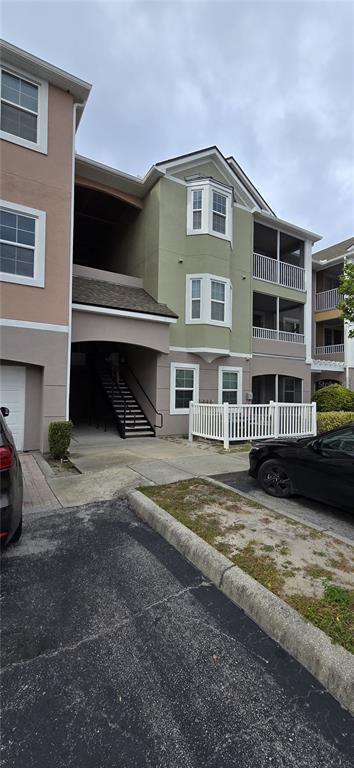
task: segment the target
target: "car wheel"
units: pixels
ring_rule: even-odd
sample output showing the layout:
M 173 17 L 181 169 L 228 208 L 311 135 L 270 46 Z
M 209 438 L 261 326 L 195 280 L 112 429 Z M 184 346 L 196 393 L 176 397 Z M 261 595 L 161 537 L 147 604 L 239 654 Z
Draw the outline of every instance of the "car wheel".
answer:
M 21 536 L 22 532 L 22 515 L 21 513 L 21 518 L 18 526 L 16 530 L 11 539 L 11 543 L 15 543 L 18 542 Z
M 272 459 L 264 462 L 261 466 L 258 472 L 258 479 L 263 490 L 268 494 L 277 497 L 287 498 L 293 494 L 293 486 L 291 478 L 287 469 L 278 459 Z

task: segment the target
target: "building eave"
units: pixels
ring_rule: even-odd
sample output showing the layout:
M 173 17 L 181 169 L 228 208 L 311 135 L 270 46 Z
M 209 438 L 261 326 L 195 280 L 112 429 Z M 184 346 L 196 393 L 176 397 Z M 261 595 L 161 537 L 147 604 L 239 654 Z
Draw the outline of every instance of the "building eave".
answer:
M 143 198 L 154 185 L 164 174 L 153 165 L 143 178 L 129 174 L 80 155 L 76 155 L 75 162 L 75 166 L 76 174 L 91 181 L 97 182 L 121 191 L 134 195 L 139 198 Z
M 322 235 L 310 231 L 275 216 L 270 215 L 263 211 L 255 211 L 254 214 L 255 219 L 266 226 L 276 228 L 280 228 L 285 232 L 296 237 L 311 241 L 313 243 L 322 239 Z

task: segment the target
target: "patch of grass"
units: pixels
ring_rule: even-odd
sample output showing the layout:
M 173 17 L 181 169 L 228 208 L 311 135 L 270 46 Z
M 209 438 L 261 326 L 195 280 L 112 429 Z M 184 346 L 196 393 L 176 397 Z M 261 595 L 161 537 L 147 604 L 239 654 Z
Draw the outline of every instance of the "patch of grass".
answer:
M 260 549 L 265 552 L 269 552 L 274 551 L 275 547 L 272 545 L 265 544 L 261 545 Z
M 284 556 L 287 556 L 290 552 L 290 551 L 289 547 L 283 545 L 279 550 L 279 553 Z
M 306 565 L 303 570 L 309 576 L 314 579 L 318 579 L 325 578 L 330 579 L 333 577 L 333 573 L 328 569 L 316 564 Z
M 320 557 L 325 557 L 327 553 L 323 550 L 313 550 L 313 554 Z
M 326 565 L 341 571 L 348 572 L 352 572 L 352 567 L 350 563 L 345 556 L 341 554 L 337 557 L 331 557 L 326 561 Z
M 285 581 L 285 575 L 280 573 L 273 558 L 269 555 L 263 555 L 257 554 L 250 542 L 249 544 L 232 557 L 233 562 L 255 579 L 276 594 L 280 594 Z
M 319 598 L 310 597 L 298 594 L 286 598 L 287 602 L 309 621 L 326 633 L 331 638 L 334 643 L 340 644 L 349 651 L 354 653 L 354 592 L 343 588 L 337 585 L 326 584 L 323 597 Z

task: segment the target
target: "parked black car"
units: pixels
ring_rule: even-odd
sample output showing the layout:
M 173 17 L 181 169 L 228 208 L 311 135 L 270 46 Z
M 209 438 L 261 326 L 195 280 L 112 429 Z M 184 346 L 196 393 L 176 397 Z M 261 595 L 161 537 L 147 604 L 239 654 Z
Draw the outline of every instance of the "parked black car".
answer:
M 16 449 L 13 436 L 4 418 L 9 414 L 9 410 L 2 406 L 0 409 L 0 539 L 2 545 L 19 540 L 22 532 L 23 479 L 21 464 Z
M 270 495 L 283 498 L 298 494 L 354 513 L 354 422 L 341 428 L 322 434 L 316 438 L 312 437 L 297 439 L 273 439 L 253 444 L 249 457 L 250 465 L 249 472 L 251 476 L 257 478 L 263 490 Z

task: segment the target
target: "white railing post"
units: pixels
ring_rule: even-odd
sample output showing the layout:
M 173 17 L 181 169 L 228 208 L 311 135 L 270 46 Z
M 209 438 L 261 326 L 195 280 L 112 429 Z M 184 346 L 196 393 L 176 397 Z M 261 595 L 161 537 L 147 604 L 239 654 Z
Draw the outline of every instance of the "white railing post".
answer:
M 223 431 L 224 449 L 227 450 L 229 449 L 229 403 L 227 402 L 223 404 Z
M 193 409 L 194 403 L 190 401 L 189 408 L 189 428 L 188 439 L 191 443 L 193 440 Z
M 273 414 L 273 423 L 274 437 L 277 438 L 279 437 L 279 404 L 278 402 L 270 401 L 270 405 L 272 406 Z
M 314 402 L 312 404 L 312 432 L 316 437 L 317 433 L 317 404 L 318 403 Z

